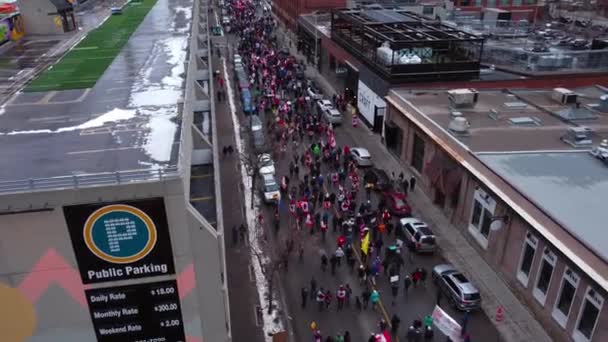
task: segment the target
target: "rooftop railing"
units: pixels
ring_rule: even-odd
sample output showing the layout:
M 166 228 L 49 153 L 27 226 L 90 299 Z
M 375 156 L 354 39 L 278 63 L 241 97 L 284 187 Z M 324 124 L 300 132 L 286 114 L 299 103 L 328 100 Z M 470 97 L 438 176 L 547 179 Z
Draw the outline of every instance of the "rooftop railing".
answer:
M 180 174 L 177 166 L 172 166 L 165 168 L 152 169 L 130 170 L 113 172 L 86 174 L 77 174 L 69 176 L 64 176 L 45 178 L 34 178 L 0 182 L 0 194 L 12 194 L 56 190 L 75 189 L 102 186 L 131 184 L 136 183 L 153 182 L 180 178 Z

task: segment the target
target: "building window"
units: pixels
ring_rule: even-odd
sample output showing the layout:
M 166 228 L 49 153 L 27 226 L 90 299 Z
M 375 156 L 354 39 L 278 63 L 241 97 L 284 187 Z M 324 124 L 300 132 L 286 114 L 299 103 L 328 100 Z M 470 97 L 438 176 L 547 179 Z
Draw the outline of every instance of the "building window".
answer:
M 603 306 L 604 298 L 599 295 L 596 291 L 589 287 L 587 291 L 580 310 L 578 320 L 572 336 L 575 342 L 586 342 L 591 341 L 599 316 Z
M 425 145 L 424 141 L 418 134 L 414 134 L 413 149 L 411 165 L 419 172 L 422 173 L 424 163 Z
M 510 6 L 510 0 L 500 0 L 500 6 Z
M 471 221 L 471 224 L 475 226 L 478 226 L 480 221 L 481 221 L 481 215 L 483 211 L 483 208 L 480 202 L 476 201 L 474 201 L 474 205 L 473 214 Z
M 570 269 L 566 267 L 562 280 L 561 285 L 552 314 L 553 318 L 559 323 L 562 328 L 565 328 L 567 323 L 570 311 L 580 279 L 578 275 Z
M 473 202 L 473 208 L 469 227 L 469 231 L 483 248 L 487 248 L 490 231 L 490 228 L 494 214 L 496 203 L 491 196 L 481 189 L 477 189 L 475 192 Z
M 424 6 L 423 9 L 423 15 L 428 16 L 433 16 L 434 12 L 434 7 L 432 6 Z
M 532 233 L 528 232 L 526 235 L 526 238 L 524 242 L 518 270 L 517 274 L 517 278 L 523 285 L 527 287 L 529 279 L 531 269 L 538 244 L 538 240 Z
M 557 258 L 555 254 L 545 247 L 543 253 L 543 257 L 540 268 L 538 273 L 536 285 L 533 291 L 534 296 L 540 304 L 544 306 L 546 300 L 546 296 L 548 292 L 551 282 L 552 276 L 555 266 Z

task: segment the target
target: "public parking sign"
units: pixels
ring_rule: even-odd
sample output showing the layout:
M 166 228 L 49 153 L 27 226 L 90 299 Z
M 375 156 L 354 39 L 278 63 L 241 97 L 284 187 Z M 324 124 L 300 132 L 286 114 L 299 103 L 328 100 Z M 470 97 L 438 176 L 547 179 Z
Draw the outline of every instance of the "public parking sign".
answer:
M 63 208 L 82 279 L 85 284 L 172 274 L 175 273 L 170 238 L 164 205 L 162 198 L 113 203 L 67 206 Z

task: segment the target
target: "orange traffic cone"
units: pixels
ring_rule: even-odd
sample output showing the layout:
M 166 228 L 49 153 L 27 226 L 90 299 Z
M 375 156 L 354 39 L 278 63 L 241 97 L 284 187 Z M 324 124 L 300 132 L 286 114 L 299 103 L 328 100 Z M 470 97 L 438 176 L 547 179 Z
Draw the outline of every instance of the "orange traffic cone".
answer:
M 500 305 L 497 309 L 495 317 L 496 322 L 501 322 L 503 320 L 504 316 L 503 310 L 501 306 Z

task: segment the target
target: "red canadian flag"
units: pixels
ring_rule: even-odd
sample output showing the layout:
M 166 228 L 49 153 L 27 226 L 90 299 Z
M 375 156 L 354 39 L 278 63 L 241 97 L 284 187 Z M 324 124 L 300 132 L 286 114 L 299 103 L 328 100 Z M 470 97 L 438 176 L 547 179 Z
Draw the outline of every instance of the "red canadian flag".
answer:
M 323 205 L 324 209 L 328 209 L 332 206 L 331 205 L 330 201 L 323 201 Z
M 348 200 L 347 200 L 343 202 L 342 203 L 341 208 L 344 212 L 348 211 L 350 204 Z
M 308 214 L 309 209 L 308 206 L 308 202 L 306 201 L 301 201 L 300 203 L 300 207 L 305 214 Z

